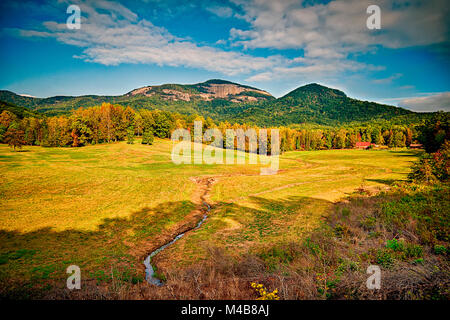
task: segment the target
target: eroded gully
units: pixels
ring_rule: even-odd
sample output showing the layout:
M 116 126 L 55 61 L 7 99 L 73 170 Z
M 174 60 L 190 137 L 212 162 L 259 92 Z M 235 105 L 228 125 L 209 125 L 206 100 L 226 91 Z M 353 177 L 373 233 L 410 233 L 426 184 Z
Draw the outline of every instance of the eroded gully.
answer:
M 187 233 L 191 231 L 199 228 L 204 222 L 206 220 L 211 209 L 211 205 L 207 201 L 206 199 L 210 190 L 211 185 L 216 181 L 214 178 L 209 177 L 191 178 L 194 182 L 196 182 L 203 191 L 201 195 L 200 194 L 201 207 L 200 209 L 203 214 L 202 218 L 198 222 L 193 228 L 184 231 L 174 236 L 171 240 L 159 247 L 148 255 L 144 261 L 146 275 L 145 278 L 148 283 L 158 286 L 162 286 L 163 282 L 159 278 L 155 277 L 155 269 L 153 264 L 152 266 L 152 258 L 162 251 L 176 242 L 180 239 Z

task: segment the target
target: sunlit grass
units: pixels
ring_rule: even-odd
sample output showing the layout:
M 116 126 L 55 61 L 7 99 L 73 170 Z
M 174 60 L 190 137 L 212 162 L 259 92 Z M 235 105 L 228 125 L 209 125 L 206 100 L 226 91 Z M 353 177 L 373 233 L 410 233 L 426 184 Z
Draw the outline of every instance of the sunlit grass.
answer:
M 197 187 L 189 178 L 195 176 L 219 176 L 210 193 L 210 200 L 217 204 L 201 228 L 192 232 L 160 255 L 163 263 L 183 263 L 206 258 L 205 246 L 214 244 L 224 246 L 237 255 L 264 244 L 299 240 L 305 232 L 312 230 L 334 202 L 362 185 L 383 187 L 399 179 L 404 179 L 416 154 L 406 151 L 335 150 L 304 152 L 287 152 L 281 156 L 279 173 L 271 176 L 259 176 L 260 165 L 196 165 L 192 164 L 174 165 L 171 160 L 172 141 L 156 139 L 152 146 L 138 144 L 129 145 L 125 142 L 76 148 L 55 148 L 25 147 L 23 152 L 13 152 L 5 145 L 0 145 L 0 279 L 64 278 L 66 265 L 77 264 L 89 274 L 101 278 L 110 267 L 120 265 L 134 274 L 144 274 L 135 249 L 145 242 L 154 241 L 163 232 L 182 222 L 195 205 L 191 200 Z M 248 158 L 248 154 L 238 152 L 238 156 Z

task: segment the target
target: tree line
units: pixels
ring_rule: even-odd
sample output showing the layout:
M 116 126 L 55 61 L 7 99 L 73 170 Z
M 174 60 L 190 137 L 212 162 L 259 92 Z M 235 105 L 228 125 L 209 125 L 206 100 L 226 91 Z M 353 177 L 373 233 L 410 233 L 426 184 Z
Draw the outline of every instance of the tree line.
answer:
M 425 150 L 420 159 L 413 164 L 412 169 L 408 177 L 410 180 L 425 183 L 433 184 L 439 181 L 444 182 L 448 182 L 450 175 L 450 118 L 448 114 L 438 113 L 431 119 L 426 121 L 422 126 L 418 127 L 419 135 L 418 139 L 423 145 Z
M 167 111 L 142 109 L 138 110 L 109 103 L 104 103 L 99 106 L 77 109 L 68 116 L 40 117 L 26 116 L 21 118 L 8 110 L 4 110 L 0 115 L 0 142 L 9 143 L 14 146 L 27 145 L 37 145 L 47 147 L 78 147 L 95 144 L 121 141 L 126 140 L 132 144 L 136 136 L 142 137 L 142 143 L 151 144 L 154 136 L 161 138 L 170 138 L 172 130 L 179 128 L 186 128 L 193 133 L 194 121 L 202 121 L 204 130 L 211 128 L 218 128 L 225 138 L 226 129 L 255 129 L 257 133 L 259 128 L 253 125 L 224 122 L 217 123 L 211 118 L 204 119 L 201 115 L 183 115 Z M 383 124 L 348 127 L 301 129 L 297 129 L 286 127 L 278 127 L 279 131 L 281 152 L 295 150 L 310 150 L 354 148 L 359 141 L 392 147 L 408 147 L 419 136 L 415 127 L 410 125 L 395 125 Z M 224 140 L 224 147 L 233 142 Z M 270 142 L 270 130 L 268 139 Z

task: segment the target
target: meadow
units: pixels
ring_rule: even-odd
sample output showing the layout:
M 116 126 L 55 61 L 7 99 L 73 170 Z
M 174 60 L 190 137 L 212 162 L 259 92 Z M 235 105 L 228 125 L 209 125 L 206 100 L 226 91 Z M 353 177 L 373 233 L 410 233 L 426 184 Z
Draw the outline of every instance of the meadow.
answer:
M 92 295 L 104 295 L 118 282 L 144 287 L 147 291 L 155 290 L 144 281 L 144 259 L 152 250 L 168 241 L 174 235 L 193 226 L 201 218 L 202 194 L 212 207 L 209 217 L 200 229 L 191 231 L 182 239 L 158 255 L 155 260 L 162 278 L 167 270 L 185 268 L 211 259 L 211 248 L 219 248 L 236 259 L 252 253 L 262 256 L 275 246 L 303 241 L 332 211 L 338 201 L 360 189 L 374 194 L 407 177 L 412 162 L 417 159 L 419 152 L 404 149 L 394 150 L 335 150 L 286 152 L 280 156 L 280 169 L 277 175 L 259 176 L 259 165 L 174 165 L 171 160 L 172 141 L 157 138 L 152 146 L 123 142 L 88 146 L 80 148 L 46 148 L 26 145 L 20 152 L 13 152 L 7 145 L 0 145 L 0 271 L 1 295 L 11 297 L 37 297 L 52 293 L 56 287 L 63 291 L 67 277 L 66 268 L 73 264 L 80 266 L 83 280 L 100 290 Z M 207 188 L 194 178 L 213 178 L 213 184 Z M 68 297 L 69 293 L 60 291 L 60 298 Z M 275 268 L 280 259 L 273 262 Z

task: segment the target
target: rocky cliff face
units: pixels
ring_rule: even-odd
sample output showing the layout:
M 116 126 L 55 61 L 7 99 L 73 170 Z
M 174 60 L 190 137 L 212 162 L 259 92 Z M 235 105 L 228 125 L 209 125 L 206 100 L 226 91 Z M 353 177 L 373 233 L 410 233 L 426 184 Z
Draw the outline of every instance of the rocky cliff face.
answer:
M 149 86 L 136 89 L 128 93 L 127 96 L 134 96 L 139 95 L 150 96 L 159 95 L 163 100 L 180 101 L 184 101 L 199 100 L 210 101 L 214 99 L 223 99 L 238 103 L 239 102 L 255 102 L 261 100 L 273 99 L 272 95 L 266 91 L 221 80 L 210 80 L 206 82 L 192 85 L 171 85 Z
M 268 96 L 272 96 L 267 92 L 262 90 L 248 88 L 233 84 L 207 84 L 206 88 L 212 97 L 217 98 L 225 98 L 230 95 L 237 95 L 242 93 L 243 92 L 253 92 Z

